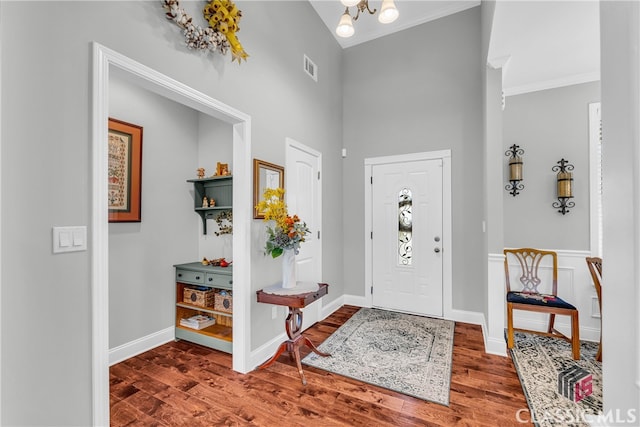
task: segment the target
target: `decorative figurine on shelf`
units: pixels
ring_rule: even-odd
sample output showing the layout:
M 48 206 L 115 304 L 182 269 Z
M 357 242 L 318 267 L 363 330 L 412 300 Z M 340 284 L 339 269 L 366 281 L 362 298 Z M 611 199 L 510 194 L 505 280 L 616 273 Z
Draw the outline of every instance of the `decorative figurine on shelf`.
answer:
M 204 257 L 202 261 L 201 260 L 202 265 L 209 265 L 209 259 L 208 261 L 206 257 Z
M 199 168 L 198 167 L 197 172 L 198 179 L 203 179 L 205 176 L 205 169 L 203 168 Z
M 211 198 L 209 200 L 209 207 L 215 207 L 215 199 Z
M 228 164 L 219 162 L 217 162 L 216 172 L 215 172 L 213 176 L 230 176 L 231 174 L 228 167 Z
M 202 207 L 204 208 L 209 207 L 209 203 L 207 198 L 208 197 L 204 196 L 202 202 Z

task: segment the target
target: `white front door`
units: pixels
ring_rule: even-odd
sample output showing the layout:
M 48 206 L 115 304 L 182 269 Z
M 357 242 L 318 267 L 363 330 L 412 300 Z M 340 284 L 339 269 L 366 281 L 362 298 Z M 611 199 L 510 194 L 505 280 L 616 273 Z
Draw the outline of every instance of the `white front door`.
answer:
M 320 175 L 322 154 L 291 139 L 287 138 L 285 180 L 285 195 L 288 211 L 291 215 L 296 214 L 306 223 L 310 231 L 301 245 L 299 253 L 296 257 L 297 281 L 318 283 L 322 281 L 322 249 L 320 240 L 322 221 L 321 215 L 322 209 L 321 198 L 322 190 Z M 321 305 L 318 301 L 304 308 L 303 329 L 307 328 L 319 320 Z
M 443 316 L 443 255 L 443 202 L 443 159 L 431 159 L 405 162 L 374 165 L 372 171 L 372 305 L 376 307 L 438 317 Z

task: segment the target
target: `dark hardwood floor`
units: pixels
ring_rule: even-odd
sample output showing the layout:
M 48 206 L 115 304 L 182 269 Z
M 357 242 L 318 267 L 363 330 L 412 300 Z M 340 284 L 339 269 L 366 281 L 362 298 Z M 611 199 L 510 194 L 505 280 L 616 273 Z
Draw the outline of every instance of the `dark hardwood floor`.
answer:
M 302 385 L 294 363 L 285 353 L 269 368 L 244 375 L 234 372 L 230 355 L 184 341 L 172 342 L 112 366 L 110 370 L 111 426 L 217 426 L 221 425 L 292 426 L 527 426 L 516 419 L 517 411 L 528 407 L 511 359 L 484 353 L 481 328 L 475 325 L 456 323 L 449 407 L 421 400 L 304 365 L 308 386 Z M 345 306 L 304 332 L 318 345 L 357 311 L 358 307 Z M 521 418 L 528 419 L 528 412 L 522 412 Z

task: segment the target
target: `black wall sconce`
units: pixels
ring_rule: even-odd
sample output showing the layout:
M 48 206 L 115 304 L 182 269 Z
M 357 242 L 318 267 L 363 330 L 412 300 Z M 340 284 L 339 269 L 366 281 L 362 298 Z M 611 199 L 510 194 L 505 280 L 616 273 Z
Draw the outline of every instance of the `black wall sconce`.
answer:
M 505 185 L 505 190 L 509 191 L 512 196 L 520 195 L 519 190 L 523 190 L 524 186 L 521 182 L 523 178 L 523 165 L 522 156 L 525 152 L 518 145 L 514 144 L 505 152 L 505 156 L 509 157 L 509 184 Z
M 555 208 L 559 208 L 558 211 L 564 215 L 569 212 L 568 208 L 573 208 L 576 204 L 570 200 L 573 196 L 572 191 L 573 178 L 572 173 L 574 166 L 568 163 L 568 161 L 563 158 L 558 162 L 558 165 L 553 167 L 552 170 L 557 173 L 557 196 L 558 200 L 551 205 Z

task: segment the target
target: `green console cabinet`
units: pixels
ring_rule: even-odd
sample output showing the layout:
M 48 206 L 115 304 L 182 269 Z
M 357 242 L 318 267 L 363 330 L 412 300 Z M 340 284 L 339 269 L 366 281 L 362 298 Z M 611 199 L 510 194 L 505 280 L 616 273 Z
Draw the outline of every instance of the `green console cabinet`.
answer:
M 206 265 L 198 262 L 175 265 L 176 283 L 175 339 L 182 339 L 232 354 L 232 292 L 233 288 L 232 267 L 221 267 Z M 215 319 L 215 324 L 204 327 L 193 327 L 185 326 L 186 320 L 199 315 Z

